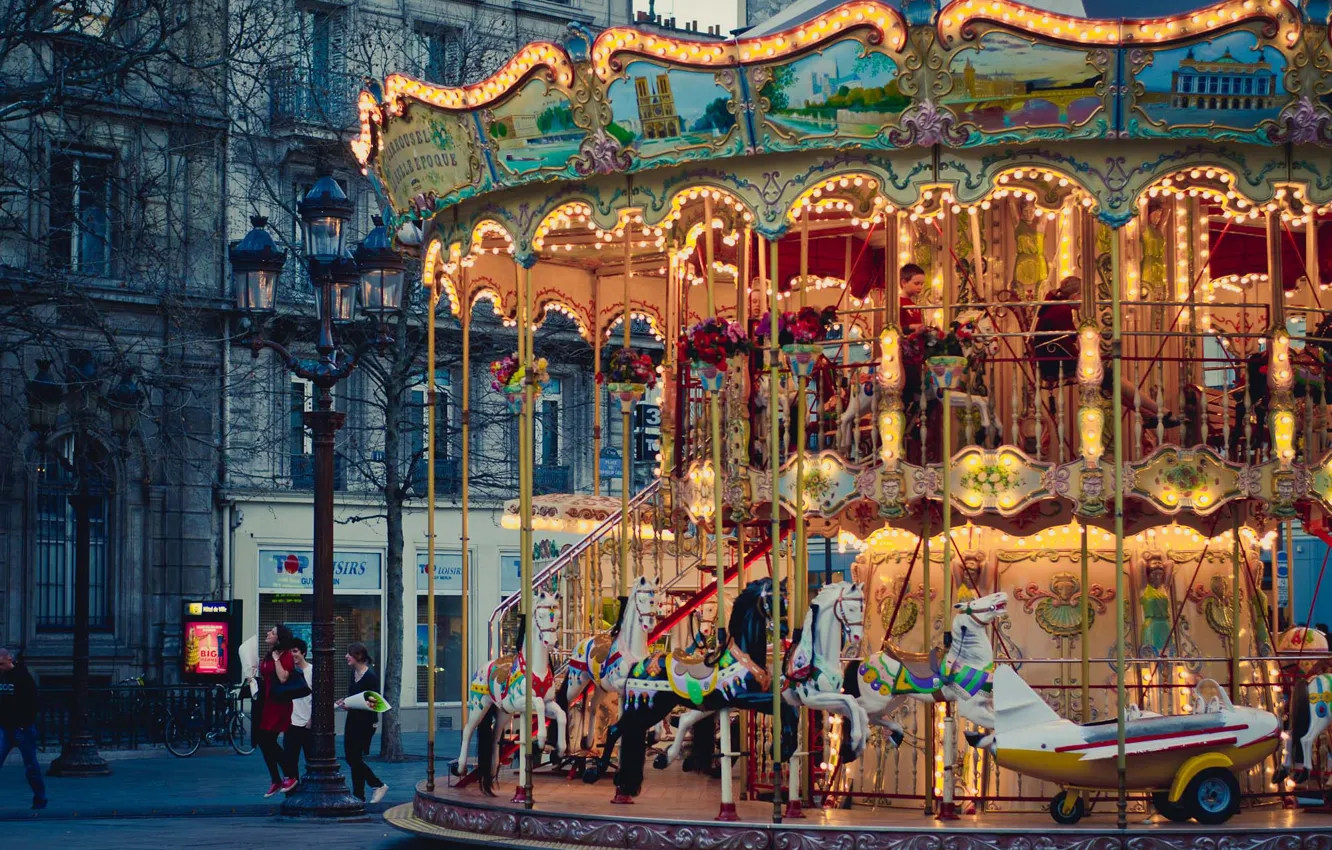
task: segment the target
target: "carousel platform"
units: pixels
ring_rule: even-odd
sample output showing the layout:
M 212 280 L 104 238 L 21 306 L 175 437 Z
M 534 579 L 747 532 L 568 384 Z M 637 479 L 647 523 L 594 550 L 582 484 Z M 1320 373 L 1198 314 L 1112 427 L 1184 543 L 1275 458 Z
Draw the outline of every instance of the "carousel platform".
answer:
M 385 816 L 390 825 L 413 834 L 465 846 L 569 848 L 633 848 L 639 850 L 814 850 L 825 847 L 861 850 L 1028 850 L 1112 850 L 1121 846 L 1133 850 L 1216 850 L 1262 850 L 1266 848 L 1324 850 L 1332 845 L 1332 816 L 1270 806 L 1245 810 L 1222 826 L 1206 827 L 1193 823 L 1175 824 L 1130 811 L 1128 830 L 1116 831 L 1113 800 L 1101 801 L 1077 827 L 1058 827 L 1045 812 L 990 813 L 946 823 L 912 810 L 862 807 L 851 810 L 806 810 L 807 818 L 771 824 L 769 802 L 738 802 L 739 822 L 716 823 L 719 782 L 673 771 L 649 776 L 642 795 L 631 806 L 611 805 L 612 786 L 607 782 L 589 786 L 580 781 L 539 776 L 534 789 L 537 802 L 531 811 L 509 802 L 513 787 L 503 786 L 503 796 L 486 797 L 474 788 L 438 788 L 426 793 L 424 782 L 417 786 L 414 802 L 390 809 Z

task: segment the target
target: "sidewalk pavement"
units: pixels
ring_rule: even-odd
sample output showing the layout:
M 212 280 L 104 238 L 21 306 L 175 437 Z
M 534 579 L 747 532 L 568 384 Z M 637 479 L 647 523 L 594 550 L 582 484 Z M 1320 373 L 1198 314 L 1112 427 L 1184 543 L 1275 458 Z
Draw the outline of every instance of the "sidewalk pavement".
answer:
M 261 754 L 257 751 L 247 756 L 239 756 L 229 747 L 203 747 L 190 758 L 178 758 L 161 748 L 107 754 L 112 772 L 108 777 L 73 779 L 45 776 L 49 801 L 47 810 L 31 810 L 31 795 L 18 752 L 14 750 L 0 770 L 0 821 L 37 818 L 80 818 L 202 816 L 267 816 L 280 814 L 282 797 L 262 798 L 270 782 Z M 366 761 L 390 789 L 383 802 L 366 810 L 376 814 L 394 805 L 411 800 L 415 784 L 425 778 L 426 733 L 422 733 L 404 734 L 404 747 L 410 759 L 397 764 L 378 761 L 378 735 L 371 746 L 372 756 Z M 440 730 L 437 736 L 437 776 L 442 783 L 460 744 L 460 731 Z M 344 761 L 340 763 L 350 788 L 350 777 Z M 45 753 L 43 766 L 59 753 Z M 337 755 L 342 758 L 342 740 L 337 741 Z

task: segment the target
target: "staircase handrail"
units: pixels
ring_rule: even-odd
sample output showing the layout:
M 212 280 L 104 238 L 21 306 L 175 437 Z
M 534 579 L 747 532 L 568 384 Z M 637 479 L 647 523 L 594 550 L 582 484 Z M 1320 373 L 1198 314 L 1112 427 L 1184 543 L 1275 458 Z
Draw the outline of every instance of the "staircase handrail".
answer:
M 567 548 L 533 578 L 533 588 L 540 586 L 561 571 L 609 533 L 617 528 L 621 522 L 622 512 L 617 510 L 585 536 Z M 489 617 L 487 632 L 489 658 L 494 658 L 495 643 L 499 622 L 508 611 L 517 606 L 521 599 L 521 590 L 503 599 Z M 657 477 L 646 487 L 633 496 L 629 503 L 629 508 L 632 512 L 660 491 L 662 481 Z

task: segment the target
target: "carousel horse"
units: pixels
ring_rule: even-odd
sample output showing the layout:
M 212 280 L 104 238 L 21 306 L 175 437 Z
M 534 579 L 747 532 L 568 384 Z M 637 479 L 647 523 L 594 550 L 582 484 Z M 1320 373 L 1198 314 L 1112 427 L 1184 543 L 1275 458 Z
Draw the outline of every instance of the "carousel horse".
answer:
M 869 716 L 856 699 L 843 692 L 844 672 L 842 661 L 844 648 L 858 650 L 864 635 L 864 595 L 860 585 L 845 580 L 824 585 L 812 602 L 803 624 L 799 638 L 787 659 L 787 669 L 782 692 L 783 700 L 794 707 L 804 706 L 811 709 L 839 714 L 847 719 L 849 726 L 848 743 L 855 758 L 863 754 L 869 729 Z
M 864 598 L 860 585 L 844 581 L 825 585 L 813 601 L 787 662 L 787 672 L 783 682 L 782 699 L 793 707 L 805 706 L 815 710 L 832 712 L 846 717 L 851 727 L 849 742 L 856 757 L 863 753 L 869 718 L 854 699 L 842 693 L 843 669 L 841 662 L 843 647 L 858 647 L 863 639 Z M 695 709 L 686 712 L 680 720 L 676 739 L 663 755 L 658 756 L 654 766 L 661 770 L 678 759 L 683 748 L 685 731 L 716 712 Z M 830 611 L 832 616 L 818 616 Z
M 701 711 L 694 721 L 720 710 L 736 708 L 772 713 L 771 676 L 766 666 L 773 609 L 773 582 L 769 576 L 749 583 L 734 601 L 726 633 L 719 636 L 718 648 L 708 655 L 687 656 L 682 653 L 655 653 L 636 664 L 624 685 L 623 704 L 619 725 L 622 737 L 620 769 L 616 775 L 617 797 L 633 797 L 641 791 L 647 748 L 647 732 L 679 706 Z M 784 705 L 781 714 L 783 751 L 794 750 L 796 719 L 795 711 Z M 779 591 L 777 617 L 784 623 L 785 596 Z M 677 742 L 689 731 L 682 717 Z M 659 756 L 653 766 L 665 768 L 665 755 Z M 702 746 L 696 734 L 695 748 Z
M 1279 788 L 1287 777 L 1299 785 L 1308 779 L 1316 743 L 1332 722 L 1332 673 L 1319 672 L 1326 667 L 1321 660 L 1282 664 L 1283 690 L 1287 707 L 1283 731 L 1286 744 L 1283 765 L 1273 774 L 1273 781 Z M 1322 633 L 1314 629 L 1296 627 L 1279 634 L 1277 644 L 1277 654 L 1285 656 L 1296 656 L 1302 653 L 1323 656 L 1328 652 L 1328 644 Z
M 859 377 L 858 388 L 853 389 L 848 398 L 846 407 L 842 412 L 838 420 L 837 441 L 838 450 L 846 459 L 851 459 L 858 424 L 861 418 L 872 413 L 874 405 L 875 395 L 874 383 L 867 373 Z
M 872 723 L 890 731 L 895 744 L 900 743 L 904 734 L 902 727 L 889 719 L 890 715 L 908 698 L 928 703 L 955 702 L 958 714 L 981 728 L 994 730 L 994 716 L 992 686 L 994 655 L 985 627 L 1005 613 L 1008 599 L 1006 592 L 999 592 L 954 604 L 951 630 L 945 637 L 946 654 L 941 659 L 938 648 L 926 653 L 905 652 L 888 643 L 886 650 L 847 667 L 848 692 L 852 692 Z M 986 747 L 992 738 L 968 732 L 967 739 L 973 746 Z
M 751 418 L 753 425 L 751 429 L 759 456 L 758 461 L 761 466 L 769 466 L 771 459 L 768 437 L 770 429 L 770 402 L 776 400 L 779 422 L 779 459 L 785 459 L 791 440 L 792 413 L 797 393 L 794 380 L 786 375 L 779 376 L 777 393 L 772 397 L 769 392 L 771 376 L 765 371 L 755 380 L 752 398 L 753 414 Z
M 608 634 L 585 639 L 577 645 L 570 656 L 566 678 L 556 694 L 556 703 L 566 710 L 572 699 L 591 683 L 592 689 L 585 702 L 582 711 L 584 720 L 581 748 L 585 751 L 591 748 L 591 740 L 601 699 L 608 694 L 622 694 L 623 685 L 631 668 L 648 654 L 648 638 L 657 621 L 656 585 L 645 576 L 640 576 L 631 587 L 628 599 L 622 604 L 618 621 Z M 584 781 L 595 782 L 605 770 L 618 737 L 616 728 L 613 724 L 608 733 L 601 757 L 584 772 Z
M 533 603 L 532 622 L 537 631 L 532 658 L 525 658 L 524 637 L 520 629 L 518 653 L 486 662 L 472 677 L 468 695 L 469 717 L 463 732 L 459 759 L 454 767 L 455 776 L 465 773 L 470 736 L 477 730 L 479 783 L 483 793 L 493 796 L 493 784 L 498 762 L 498 745 L 513 717 L 524 712 L 530 682 L 532 710 L 536 717 L 554 719 L 557 726 L 555 749 L 558 758 L 565 750 L 566 714 L 563 707 L 546 698 L 555 677 L 550 663 L 551 652 L 558 642 L 561 618 L 561 601 L 559 595 L 544 592 L 539 593 Z M 536 751 L 540 752 L 546 745 L 547 727 L 544 721 L 537 724 Z

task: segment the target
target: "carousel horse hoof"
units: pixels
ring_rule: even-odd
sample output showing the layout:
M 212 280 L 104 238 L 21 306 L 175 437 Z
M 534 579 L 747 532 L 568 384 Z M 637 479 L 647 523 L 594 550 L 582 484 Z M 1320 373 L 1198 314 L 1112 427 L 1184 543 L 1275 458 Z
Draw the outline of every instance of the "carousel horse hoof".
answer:
M 1282 783 L 1289 775 L 1289 772 L 1284 766 L 1280 768 L 1273 774 L 1272 779 L 1273 784 L 1280 787 Z
M 655 758 L 653 762 L 653 767 L 658 770 L 666 769 L 669 765 L 669 760 L 665 753 L 660 753 Z
M 1309 778 L 1309 769 L 1301 767 L 1291 771 L 1290 777 L 1297 785 L 1302 784 Z
M 600 779 L 600 771 L 596 765 L 590 765 L 583 771 L 582 778 L 583 782 L 587 784 L 594 784 Z
M 657 743 L 658 739 L 658 732 L 654 729 L 647 734 L 646 739 L 647 746 L 651 747 Z
M 964 733 L 965 741 L 972 747 L 978 747 L 980 742 L 984 736 L 978 732 L 969 730 Z
M 904 737 L 904 732 L 900 730 L 892 730 L 890 735 L 894 748 L 900 747 Z

